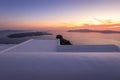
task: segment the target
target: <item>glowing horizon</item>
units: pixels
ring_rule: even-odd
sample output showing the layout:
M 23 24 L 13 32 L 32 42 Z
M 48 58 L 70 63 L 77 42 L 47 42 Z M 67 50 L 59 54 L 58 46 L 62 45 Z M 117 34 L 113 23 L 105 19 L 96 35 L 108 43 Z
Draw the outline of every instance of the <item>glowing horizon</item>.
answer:
M 119 3 L 120 5 L 120 0 L 73 0 L 51 0 L 1 0 L 0 3 L 0 28 L 12 28 L 10 27 L 19 28 L 59 28 L 82 28 L 80 27 L 88 28 L 86 27 L 90 28 L 90 26 L 93 26 L 94 29 L 96 25 L 96 30 L 99 26 L 99 29 L 110 29 L 115 28 L 118 30 L 120 30 L 120 8 Z

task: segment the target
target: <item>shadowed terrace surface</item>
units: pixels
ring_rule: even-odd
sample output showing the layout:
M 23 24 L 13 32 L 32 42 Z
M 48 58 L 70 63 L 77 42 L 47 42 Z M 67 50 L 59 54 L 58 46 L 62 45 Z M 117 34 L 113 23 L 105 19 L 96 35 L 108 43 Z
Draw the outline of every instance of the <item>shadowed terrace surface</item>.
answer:
M 0 54 L 0 80 L 81 80 L 79 79 L 86 80 L 120 80 L 120 54 L 118 53 L 79 53 L 73 53 L 69 52 L 69 54 L 63 53 L 51 52 L 53 53 L 43 52 L 7 52 L 9 53 Z
M 81 46 L 62 46 L 58 45 L 58 40 L 36 40 L 32 39 L 27 41 L 9 48 L 4 50 L 0 52 L 0 80 L 81 80 L 79 79 L 86 80 L 120 80 L 120 53 L 118 52 L 111 52 L 117 49 L 118 47 L 111 45 L 97 45 L 97 48 L 95 47 L 91 47 L 87 45 Z M 86 50 L 93 50 L 96 49 L 95 51 L 91 52 L 84 52 Z M 100 48 L 102 51 L 102 48 L 105 48 L 102 53 L 100 52 L 99 51 Z M 79 48 L 80 50 L 85 50 L 82 52 L 79 52 Z M 57 51 L 59 50 L 58 49 L 62 51 L 58 52 Z M 65 53 L 66 50 L 70 50 L 66 52 Z M 107 52 L 104 51 L 108 50 L 107 51 Z

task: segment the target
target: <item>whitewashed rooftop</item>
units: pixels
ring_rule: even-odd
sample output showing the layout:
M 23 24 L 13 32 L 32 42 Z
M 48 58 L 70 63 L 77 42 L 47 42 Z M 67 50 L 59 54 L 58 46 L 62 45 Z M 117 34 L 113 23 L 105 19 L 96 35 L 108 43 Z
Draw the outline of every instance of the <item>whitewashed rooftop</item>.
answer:
M 120 48 L 112 44 L 104 45 L 78 45 L 80 46 L 72 45 L 59 45 L 59 40 L 42 40 L 32 39 L 30 40 L 29 40 L 17 45 L 1 51 L 2 52 L 120 52 Z
M 120 52 L 118 51 L 113 52 L 115 51 L 113 50 L 119 50 L 119 48 L 113 45 L 100 46 L 98 45 L 90 45 L 93 47 L 87 46 L 89 45 L 79 46 L 60 46 L 58 40 L 31 40 L 24 42 L 15 46 L 11 47 L 0 52 L 0 80 L 120 80 Z M 91 49 L 93 52 L 83 52 L 87 50 L 90 51 Z M 100 50 L 104 49 L 103 52 L 99 52 L 99 48 Z M 95 49 L 96 49 L 95 52 L 92 50 Z
M 0 51 L 7 49 L 16 45 L 17 44 L 0 44 Z
M 0 52 L 56 52 L 57 51 L 58 41 L 59 40 L 43 40 L 31 39 L 27 41 L 26 41 L 15 46 L 9 48 L 2 51 Z
M 0 80 L 120 80 L 120 53 L 72 53 L 70 52 L 66 54 L 66 53 L 48 52 L 44 53 L 46 52 L 7 52 L 9 53 L 1 54 L 0 55 Z

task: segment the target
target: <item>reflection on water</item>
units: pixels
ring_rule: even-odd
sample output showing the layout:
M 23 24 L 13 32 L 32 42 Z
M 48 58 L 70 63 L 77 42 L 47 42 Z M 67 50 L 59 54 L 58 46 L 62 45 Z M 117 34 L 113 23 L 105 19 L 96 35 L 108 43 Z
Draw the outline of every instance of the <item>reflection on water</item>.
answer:
M 95 33 L 96 32 L 92 33 L 87 33 L 73 32 L 59 31 L 50 31 L 48 32 L 54 34 L 52 35 L 38 36 L 29 37 L 21 38 L 16 38 L 12 39 L 14 38 L 1 37 L 0 39 L 0 43 L 8 42 L 9 43 L 20 43 L 24 41 L 28 40 L 32 38 L 37 39 L 55 39 L 56 35 L 59 34 L 63 35 L 65 39 L 67 39 L 72 42 L 73 45 L 82 45 L 80 44 L 85 45 L 93 44 L 91 45 L 98 44 L 114 44 L 120 46 L 120 34 L 109 34 Z M 9 32 L 8 34 L 10 34 Z
M 65 38 L 71 41 L 74 45 L 78 45 L 83 44 L 83 45 L 96 44 L 114 44 L 120 46 L 120 34 L 109 34 L 95 33 L 85 33 L 73 32 L 59 31 L 52 31 L 53 35 L 51 36 L 43 36 L 43 38 L 51 38 L 55 39 L 55 36 L 58 34 L 62 34 L 64 37 Z

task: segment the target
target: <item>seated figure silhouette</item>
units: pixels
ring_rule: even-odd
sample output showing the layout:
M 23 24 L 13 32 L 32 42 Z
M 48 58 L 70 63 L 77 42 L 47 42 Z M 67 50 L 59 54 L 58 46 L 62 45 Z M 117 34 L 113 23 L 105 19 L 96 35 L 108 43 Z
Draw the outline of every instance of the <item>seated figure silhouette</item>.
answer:
M 57 35 L 56 38 L 57 39 L 61 40 L 60 41 L 60 45 L 72 45 L 71 42 L 65 39 L 64 39 L 62 35 Z

